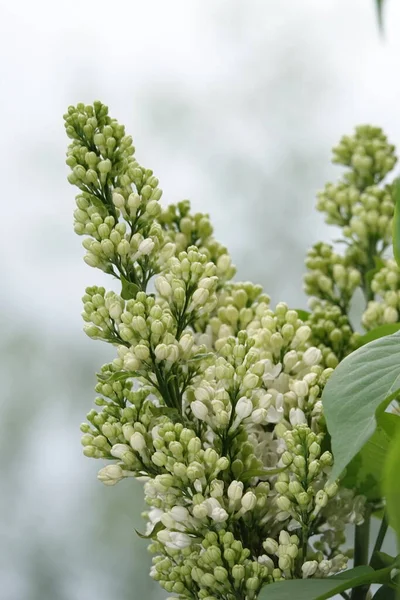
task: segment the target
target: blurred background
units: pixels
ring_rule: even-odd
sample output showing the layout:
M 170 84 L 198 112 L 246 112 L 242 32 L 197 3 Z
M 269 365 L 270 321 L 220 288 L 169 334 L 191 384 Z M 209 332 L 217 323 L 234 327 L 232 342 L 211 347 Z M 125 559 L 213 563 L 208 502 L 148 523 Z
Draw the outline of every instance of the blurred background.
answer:
M 143 530 L 141 485 L 129 481 L 108 489 L 95 480 L 100 463 L 82 457 L 79 426 L 94 401 L 95 372 L 114 355 L 111 349 L 86 337 L 82 332 L 80 299 L 86 285 L 111 285 L 105 275 L 83 264 L 81 242 L 71 229 L 75 190 L 66 182 L 65 144 L 62 116 L 68 105 L 101 99 L 134 137 L 139 162 L 155 170 L 164 191 L 163 203 L 190 198 L 195 209 L 211 213 L 217 237 L 230 248 L 240 278 L 262 283 L 274 301 L 284 300 L 293 307 L 306 307 L 302 287 L 303 260 L 307 248 L 317 240 L 336 237 L 314 209 L 316 191 L 338 174 L 330 162 L 330 149 L 344 133 L 350 133 L 355 124 L 366 122 L 382 126 L 393 143 L 400 145 L 399 99 L 400 95 L 400 3 L 387 0 L 384 37 L 379 35 L 374 0 L 201 0 L 96 1 L 0 0 L 1 227 L 0 244 L 0 360 L 1 368 L 0 425 L 1 482 L 0 501 L 0 584 L 2 600 L 105 600 L 162 599 L 167 596 L 147 577 L 151 559 L 133 529 Z

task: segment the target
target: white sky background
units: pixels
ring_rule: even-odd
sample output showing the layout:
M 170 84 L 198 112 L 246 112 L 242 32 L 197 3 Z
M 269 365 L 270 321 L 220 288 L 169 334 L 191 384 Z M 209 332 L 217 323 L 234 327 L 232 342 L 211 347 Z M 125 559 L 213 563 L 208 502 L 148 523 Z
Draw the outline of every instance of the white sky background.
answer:
M 382 126 L 392 141 L 400 147 L 400 2 L 386 0 L 385 39 L 379 37 L 373 0 L 170 0 L 148 1 L 0 0 L 0 110 L 1 120 L 0 175 L 1 180 L 0 291 L 0 327 L 23 334 L 31 329 L 40 333 L 39 342 L 49 347 L 63 339 L 76 340 L 82 352 L 102 354 L 81 334 L 81 296 L 86 285 L 111 281 L 83 263 L 80 240 L 72 231 L 73 189 L 66 181 L 67 169 L 64 163 L 66 143 L 61 117 L 69 104 L 101 99 L 134 137 L 139 162 L 154 169 L 164 191 L 164 203 L 189 197 L 196 209 L 211 213 L 217 237 L 229 247 L 242 279 L 260 280 L 276 301 L 285 300 L 295 307 L 304 301 L 301 290 L 302 265 L 307 248 L 318 239 L 335 237 L 314 209 L 315 192 L 338 173 L 329 163 L 331 146 L 358 123 L 369 122 Z M 98 465 L 80 458 L 76 413 L 68 413 L 68 395 L 79 393 L 71 384 L 50 410 L 45 403 L 37 417 L 37 430 L 27 432 L 26 454 L 31 470 L 20 472 L 16 519 L 28 528 L 36 521 L 42 524 L 43 545 L 58 530 L 60 548 L 73 562 L 67 600 L 108 600 L 113 589 L 100 578 L 108 564 L 98 559 L 98 581 L 93 583 L 93 569 L 83 568 L 87 534 L 84 522 L 86 507 L 72 489 L 78 485 L 100 498 L 94 475 Z M 5 600 L 29 599 L 29 583 L 8 565 Z M 82 407 L 90 408 L 92 376 L 82 397 Z M 46 375 L 34 369 L 26 377 L 46 381 Z M 55 373 L 63 368 L 62 357 L 53 356 Z M 131 521 L 126 519 L 126 531 L 133 536 Z M 80 513 L 81 520 L 72 523 L 73 515 Z M 23 550 L 23 530 L 17 536 Z M 68 531 L 74 537 L 66 549 Z M 39 442 L 45 446 L 45 461 Z
M 103 274 L 88 269 L 81 260 L 81 246 L 71 229 L 74 191 L 66 182 L 65 141 L 61 116 L 69 104 L 100 98 L 110 106 L 111 114 L 123 122 L 134 137 L 139 159 L 158 174 L 166 201 L 191 198 L 196 209 L 211 212 L 218 237 L 229 246 L 243 280 L 252 276 L 280 295 L 273 300 L 300 301 L 302 252 L 323 233 L 322 217 L 313 211 L 315 193 L 335 171 L 329 165 L 331 146 L 358 122 L 380 123 L 396 143 L 400 140 L 399 91 L 400 40 L 397 34 L 400 21 L 400 3 L 387 0 L 385 41 L 378 36 L 373 0 L 357 0 L 159 1 L 34 1 L 0 2 L 0 106 L 2 118 L 2 142 L 0 148 L 2 231 L 0 238 L 2 286 L 0 298 L 9 314 L 52 328 L 56 323 L 79 328 L 80 296 L 86 284 L 102 281 Z M 297 183 L 299 174 L 288 172 L 286 162 L 293 152 L 297 160 L 305 155 L 302 189 Z M 287 270 L 293 259 L 296 263 L 296 281 L 288 281 L 282 274 L 283 255 Z M 253 227 L 263 228 L 262 253 L 253 247 Z M 264 281 L 270 264 L 279 263 L 279 280 Z M 291 257 L 290 247 L 297 239 L 301 252 Z M 252 187 L 265 176 L 265 191 Z M 270 193 L 271 182 L 280 189 Z

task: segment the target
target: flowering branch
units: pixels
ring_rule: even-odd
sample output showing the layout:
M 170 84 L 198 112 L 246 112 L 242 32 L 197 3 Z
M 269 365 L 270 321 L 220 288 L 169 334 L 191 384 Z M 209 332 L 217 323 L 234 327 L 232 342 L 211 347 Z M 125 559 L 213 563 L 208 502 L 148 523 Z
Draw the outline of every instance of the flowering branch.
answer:
M 108 486 L 133 476 L 144 482 L 149 549 L 154 555 L 151 575 L 169 593 L 182 600 L 255 600 L 264 585 L 293 578 L 325 578 L 346 568 L 349 552 L 343 550 L 346 524 L 360 525 L 364 519 L 366 498 L 330 479 L 332 460 L 321 401 L 321 393 L 334 367 L 360 342 L 348 314 L 355 289 L 362 288 L 369 303 L 362 319 L 366 329 L 398 320 L 400 273 L 394 261 L 383 261 L 383 254 L 389 243 L 393 210 L 392 187 L 379 185 L 395 164 L 394 151 L 379 128 L 359 127 L 354 137 L 345 137 L 334 151 L 334 160 L 350 168 L 338 185 L 328 184 L 318 199 L 318 208 L 326 213 L 328 222 L 341 227 L 348 248 L 341 257 L 327 244 L 316 244 L 306 259 L 305 289 L 312 298 L 308 320 L 282 302 L 273 309 L 261 286 L 231 281 L 236 271 L 225 247 L 215 240 L 208 215 L 192 213 L 188 201 L 162 208 L 158 178 L 137 162 L 131 138 L 100 102 L 69 108 L 64 120 L 71 143 L 68 150 L 69 181 L 79 188 L 74 216 L 76 233 L 84 236 L 85 262 L 119 279 L 120 294 L 90 286 L 83 297 L 85 330 L 90 337 L 111 343 L 116 349 L 116 358 L 98 373 L 96 410 L 90 411 L 82 427 L 84 455 L 112 461 L 99 471 L 99 479 Z

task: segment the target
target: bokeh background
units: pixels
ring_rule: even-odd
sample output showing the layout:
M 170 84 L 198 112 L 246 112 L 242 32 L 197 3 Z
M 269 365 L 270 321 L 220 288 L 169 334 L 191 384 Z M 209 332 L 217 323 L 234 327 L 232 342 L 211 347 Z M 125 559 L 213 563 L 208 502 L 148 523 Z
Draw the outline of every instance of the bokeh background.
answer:
M 79 425 L 93 404 L 95 371 L 112 357 L 112 350 L 85 337 L 82 331 L 80 298 L 86 285 L 110 283 L 104 275 L 83 264 L 81 241 L 71 230 L 75 191 L 66 181 L 65 146 L 62 116 L 69 104 L 101 99 L 133 135 L 140 162 L 154 170 L 164 190 L 163 203 L 190 197 L 196 209 L 211 213 L 217 237 L 228 246 L 238 267 L 238 277 L 262 283 L 275 301 L 284 300 L 295 308 L 306 305 L 301 284 L 305 251 L 314 241 L 336 237 L 314 209 L 315 192 L 338 173 L 330 163 L 330 147 L 356 124 L 366 122 L 381 125 L 394 143 L 400 144 L 399 100 L 400 96 L 400 2 L 387 0 L 384 37 L 379 35 L 373 0 L 113 0 L 56 0 L 0 0 L 0 175 L 1 179 L 0 290 L 0 470 L 0 597 L 5 600 L 162 600 L 166 595 L 148 577 L 150 558 L 133 528 L 141 529 L 142 487 L 129 481 L 108 489 L 95 480 L 100 464 L 81 455 Z

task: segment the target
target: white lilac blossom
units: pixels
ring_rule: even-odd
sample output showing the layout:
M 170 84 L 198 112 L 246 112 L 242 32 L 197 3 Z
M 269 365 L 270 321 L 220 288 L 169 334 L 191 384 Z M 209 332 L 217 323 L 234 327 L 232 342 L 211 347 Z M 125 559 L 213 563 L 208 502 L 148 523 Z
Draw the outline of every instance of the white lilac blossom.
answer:
M 399 267 L 389 259 L 367 287 L 371 252 L 381 253 L 389 243 L 393 203 L 391 185 L 381 187 L 381 181 L 396 163 L 392 148 L 379 128 L 359 127 L 354 137 L 345 137 L 334 151 L 334 160 L 349 169 L 338 185 L 328 184 L 318 197 L 318 208 L 326 213 L 328 222 L 341 226 L 348 245 L 343 257 L 327 244 L 315 244 L 306 258 L 305 290 L 312 298 L 309 318 L 281 303 L 274 308 L 259 284 L 232 282 L 235 270 L 227 249 L 215 240 L 208 214 L 192 213 L 188 201 L 162 208 L 158 178 L 136 160 L 132 139 L 99 101 L 92 106 L 79 105 L 69 108 L 64 120 L 71 143 L 68 150 L 69 181 L 79 188 L 74 216 L 76 234 L 84 236 L 85 262 L 119 279 L 120 294 L 97 287 L 88 287 L 82 301 L 85 331 L 90 337 L 111 343 L 116 348 L 115 359 L 98 373 L 96 410 L 91 410 L 82 426 L 84 455 L 112 461 L 99 471 L 99 479 L 108 486 L 130 476 L 144 481 L 150 549 L 154 556 L 151 575 L 173 598 L 208 600 L 254 600 L 263 585 L 288 578 L 326 577 L 346 568 L 347 556 L 343 550 L 346 524 L 363 522 L 365 499 L 329 479 L 332 462 L 321 403 L 322 390 L 336 364 L 358 344 L 347 313 L 354 291 L 360 286 L 369 302 L 363 321 L 367 327 L 399 321 Z

